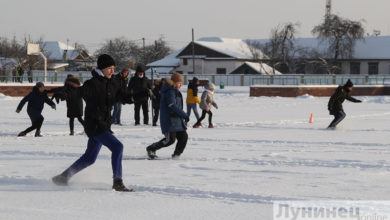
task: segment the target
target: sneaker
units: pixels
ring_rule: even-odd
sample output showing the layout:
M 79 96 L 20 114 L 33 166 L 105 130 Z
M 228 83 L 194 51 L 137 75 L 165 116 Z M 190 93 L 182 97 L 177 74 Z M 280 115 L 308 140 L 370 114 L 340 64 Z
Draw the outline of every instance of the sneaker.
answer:
M 159 157 L 157 156 L 155 151 L 149 149 L 149 147 L 145 150 L 147 150 L 147 154 L 150 160 L 154 160 L 155 159 Z
M 209 128 L 214 128 L 214 126 L 211 122 L 208 127 Z
M 22 137 L 26 136 L 26 133 L 22 132 L 21 131 L 18 135 L 18 137 Z
M 57 185 L 62 186 L 67 186 L 68 184 L 68 178 L 61 174 L 59 175 L 58 175 L 52 178 L 52 182 Z
M 124 186 L 123 181 L 123 180 L 118 178 L 113 180 L 113 184 L 112 189 L 119 192 L 134 192 L 134 190 L 132 189 L 128 189 L 128 188 Z
M 193 128 L 199 128 L 201 125 L 201 123 L 195 123 L 197 124 L 193 125 Z

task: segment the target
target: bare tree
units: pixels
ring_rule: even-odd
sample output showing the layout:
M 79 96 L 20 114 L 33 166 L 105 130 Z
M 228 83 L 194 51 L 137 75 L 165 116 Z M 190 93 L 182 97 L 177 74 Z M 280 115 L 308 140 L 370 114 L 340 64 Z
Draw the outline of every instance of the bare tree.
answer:
M 334 63 L 341 57 L 344 58 L 352 58 L 356 42 L 363 39 L 365 32 L 362 21 L 354 21 L 347 19 L 342 18 L 337 15 L 330 15 L 322 23 L 318 25 L 313 28 L 312 33 L 323 41 L 329 43 L 329 53 L 333 54 Z

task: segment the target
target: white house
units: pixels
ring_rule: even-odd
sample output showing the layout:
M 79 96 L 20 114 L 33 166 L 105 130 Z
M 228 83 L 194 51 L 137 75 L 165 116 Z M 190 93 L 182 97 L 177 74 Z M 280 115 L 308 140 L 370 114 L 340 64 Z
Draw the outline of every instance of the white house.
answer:
M 240 73 L 240 67 L 246 63 L 251 64 L 249 68 L 253 68 L 258 71 L 250 71 L 251 74 L 281 74 L 277 71 L 273 71 L 272 68 L 265 64 L 252 65 L 257 62 L 253 54 L 255 53 L 262 59 L 266 58 L 261 51 L 250 48 L 244 40 L 240 39 L 236 39 L 212 37 L 210 38 L 202 38 L 194 42 L 194 45 L 192 42 L 182 49 L 175 52 L 162 59 L 147 65 L 148 67 L 152 67 L 154 71 L 162 74 L 166 73 L 177 72 L 184 74 L 210 75 L 223 74 L 225 75 L 233 72 L 237 74 L 249 74 L 249 72 L 245 72 L 244 70 Z
M 77 49 L 71 46 L 59 41 L 48 41 L 41 43 L 42 52 L 47 55 L 48 60 L 51 60 L 53 64 L 49 66 L 50 69 L 61 70 L 61 69 L 70 68 L 73 70 L 86 70 L 91 68 L 93 64 L 93 60 L 87 52 L 83 50 Z

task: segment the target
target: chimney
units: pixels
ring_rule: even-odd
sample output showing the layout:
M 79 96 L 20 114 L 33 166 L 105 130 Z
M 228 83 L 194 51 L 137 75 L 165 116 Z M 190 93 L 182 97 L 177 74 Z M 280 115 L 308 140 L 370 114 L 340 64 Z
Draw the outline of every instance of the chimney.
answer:
M 64 50 L 63 56 L 63 60 L 64 62 L 68 62 L 68 50 Z

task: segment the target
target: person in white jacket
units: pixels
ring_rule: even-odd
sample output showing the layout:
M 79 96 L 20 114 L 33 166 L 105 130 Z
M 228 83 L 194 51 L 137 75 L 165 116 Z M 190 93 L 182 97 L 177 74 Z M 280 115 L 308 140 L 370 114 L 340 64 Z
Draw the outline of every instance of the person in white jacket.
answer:
M 213 116 L 211 109 L 213 106 L 217 109 L 218 109 L 218 105 L 217 104 L 214 100 L 213 93 L 214 95 L 215 85 L 212 83 L 207 83 L 209 84 L 205 85 L 205 91 L 203 92 L 201 97 L 201 101 L 199 105 L 202 110 L 202 114 L 198 121 L 197 122 L 193 127 L 193 128 L 197 128 L 201 126 L 202 119 L 203 120 L 206 116 L 207 113 L 209 116 L 209 124 L 208 128 L 214 128 L 212 121 L 212 114 Z

